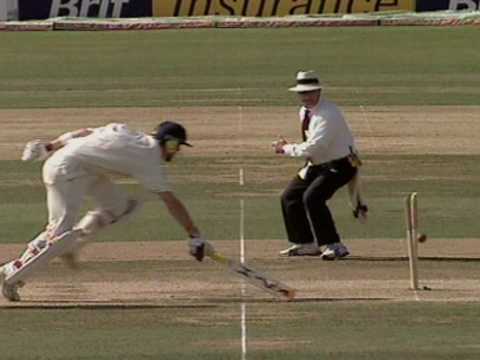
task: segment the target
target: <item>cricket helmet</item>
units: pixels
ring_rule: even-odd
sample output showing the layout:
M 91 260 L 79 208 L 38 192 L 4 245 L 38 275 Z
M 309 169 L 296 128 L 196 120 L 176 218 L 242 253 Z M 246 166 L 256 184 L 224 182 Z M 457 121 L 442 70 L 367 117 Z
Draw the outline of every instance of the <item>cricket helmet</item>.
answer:
M 187 142 L 187 136 L 186 129 L 180 124 L 173 121 L 165 121 L 157 125 L 153 130 L 150 135 L 154 137 L 161 145 L 165 145 L 168 142 L 174 141 L 179 145 L 193 146 Z

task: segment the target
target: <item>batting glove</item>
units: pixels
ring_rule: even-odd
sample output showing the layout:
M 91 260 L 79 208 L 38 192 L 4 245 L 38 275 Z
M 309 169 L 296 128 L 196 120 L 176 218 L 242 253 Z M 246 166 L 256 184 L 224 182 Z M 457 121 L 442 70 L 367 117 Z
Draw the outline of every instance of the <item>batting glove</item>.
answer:
M 42 161 L 46 159 L 49 155 L 49 151 L 47 149 L 46 144 L 42 142 L 39 140 L 35 140 L 28 142 L 25 146 L 21 159 L 24 161 Z
M 197 237 L 192 237 L 189 241 L 188 245 L 189 247 L 189 251 L 190 255 L 194 257 L 196 260 L 201 262 L 205 256 L 211 254 L 215 251 L 213 247 L 210 243 L 199 236 Z

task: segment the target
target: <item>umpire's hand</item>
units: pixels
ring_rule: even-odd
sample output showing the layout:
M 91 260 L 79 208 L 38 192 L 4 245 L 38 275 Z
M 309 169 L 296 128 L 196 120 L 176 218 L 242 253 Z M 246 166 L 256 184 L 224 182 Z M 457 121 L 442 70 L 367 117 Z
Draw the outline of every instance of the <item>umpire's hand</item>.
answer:
M 283 146 L 289 143 L 282 137 L 280 137 L 280 140 L 275 141 L 272 143 L 272 147 L 273 147 L 276 154 L 282 154 L 284 153 Z

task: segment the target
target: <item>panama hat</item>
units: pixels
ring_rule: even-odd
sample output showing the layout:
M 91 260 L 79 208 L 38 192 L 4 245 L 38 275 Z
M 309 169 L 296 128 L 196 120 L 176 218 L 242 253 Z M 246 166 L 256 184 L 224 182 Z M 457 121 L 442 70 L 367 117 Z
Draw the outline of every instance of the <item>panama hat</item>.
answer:
M 289 88 L 289 91 L 296 92 L 306 92 L 318 90 L 323 89 L 318 76 L 314 71 L 299 71 L 296 76 L 296 82 L 297 82 L 296 86 Z

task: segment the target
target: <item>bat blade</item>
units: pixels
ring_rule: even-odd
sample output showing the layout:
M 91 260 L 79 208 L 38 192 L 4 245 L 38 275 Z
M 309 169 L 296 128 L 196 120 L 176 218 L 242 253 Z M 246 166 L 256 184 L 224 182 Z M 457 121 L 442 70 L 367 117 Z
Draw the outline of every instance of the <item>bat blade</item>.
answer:
M 246 265 L 228 258 L 216 252 L 208 255 L 211 259 L 220 264 L 225 265 L 234 273 L 253 285 L 281 299 L 290 301 L 295 298 L 296 292 L 293 288 L 277 280 L 267 276 Z

